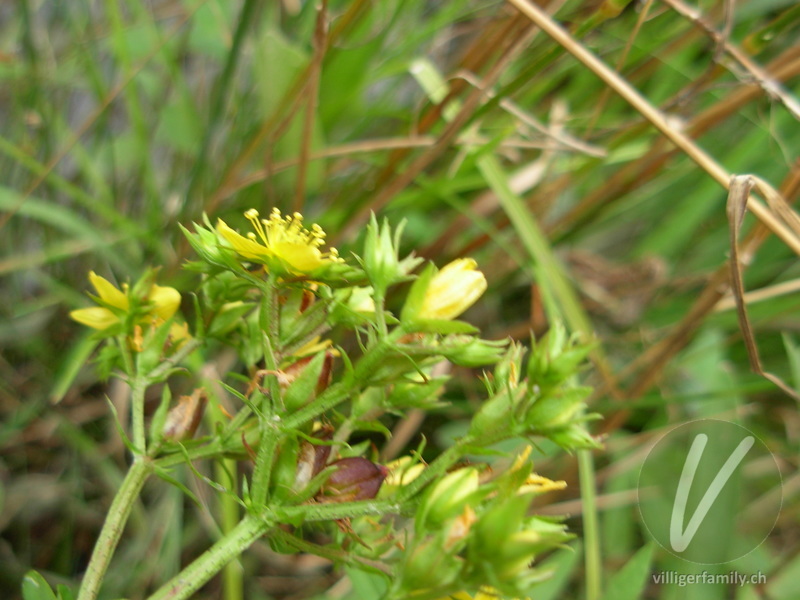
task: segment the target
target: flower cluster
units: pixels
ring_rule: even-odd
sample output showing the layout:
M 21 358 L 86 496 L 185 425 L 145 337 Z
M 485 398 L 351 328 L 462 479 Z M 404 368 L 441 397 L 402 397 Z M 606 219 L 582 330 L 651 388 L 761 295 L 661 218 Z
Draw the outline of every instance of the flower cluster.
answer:
M 253 230 L 242 235 L 220 218 L 214 224 L 206 217 L 185 235 L 200 259 L 187 265 L 198 280 L 191 292 L 192 337 L 179 315 L 181 296 L 176 289 L 155 284 L 153 272 L 120 289 L 91 272 L 97 306 L 72 311 L 72 318 L 98 331 L 97 340 L 110 342 L 99 356 L 107 371 L 120 368 L 138 396 L 131 404 L 132 450 L 151 459 L 157 473 L 170 482 L 166 467 L 203 459 L 238 459 L 248 465 L 226 482 L 211 482 L 246 508 L 248 523 L 260 522 L 277 551 L 314 548 L 304 537 L 307 523 L 330 523 L 329 535 L 337 537 L 345 564 L 359 569 L 357 556 L 381 563 L 388 574 L 386 598 L 484 597 L 493 592 L 515 595 L 545 576 L 533 563 L 537 556 L 570 538 L 561 522 L 527 515 L 533 497 L 565 486 L 532 472 L 527 448 L 499 476 L 479 465 L 457 466 L 468 455 L 491 453 L 490 447 L 505 440 L 546 437 L 570 450 L 597 444 L 585 429 L 587 388 L 576 385 L 574 375 L 590 348 L 555 325 L 547 336 L 536 342 L 526 363 L 522 344 L 480 338 L 478 329 L 460 318 L 484 295 L 489 283 L 474 258 L 458 258 L 440 268 L 411 254 L 400 257 L 400 231 L 373 217 L 365 232 L 364 253 L 346 262 L 333 247 L 325 250 L 325 233 L 317 224 L 307 228 L 300 214 L 284 216 L 275 208 L 265 220 L 253 208 L 244 214 Z M 424 440 L 414 454 L 384 466 L 374 444 L 379 435 L 390 436 L 391 421 L 411 410 L 435 410 L 444 405 L 445 361 L 464 367 L 490 367 L 483 377 L 487 396 L 464 427 L 465 436 L 429 463 L 422 461 Z M 172 402 L 169 380 L 182 360 L 199 347 L 204 354 L 186 363 L 195 391 Z M 239 362 L 218 384 L 209 385 L 207 373 L 196 373 L 197 365 L 209 364 L 222 349 Z M 145 413 L 145 390 L 161 384 L 162 403 L 154 413 Z M 411 281 L 404 298 L 395 298 L 393 287 Z M 223 536 L 218 544 L 244 543 L 245 536 L 231 540 Z
M 470 594 L 455 590 L 476 589 L 479 597 L 488 581 L 497 591 L 511 595 L 520 594 L 543 574 L 531 564 L 538 554 L 571 538 L 563 525 L 555 521 L 527 515 L 533 496 L 566 487 L 564 482 L 554 482 L 531 472 L 530 447 L 526 447 L 517 457 L 509 469 L 496 478 L 482 482 L 483 476 L 477 467 L 466 467 L 451 472 L 428 490 L 418 508 L 415 517 L 415 538 L 401 565 L 395 587 L 409 596 L 447 594 L 468 598 Z

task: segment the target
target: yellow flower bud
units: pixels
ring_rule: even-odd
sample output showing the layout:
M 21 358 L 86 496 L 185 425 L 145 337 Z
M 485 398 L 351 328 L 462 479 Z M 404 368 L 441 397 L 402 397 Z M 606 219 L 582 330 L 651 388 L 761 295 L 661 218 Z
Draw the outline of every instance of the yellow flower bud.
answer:
M 148 300 L 153 303 L 152 313 L 161 319 L 166 321 L 174 315 L 180 306 L 181 300 L 181 295 L 175 288 L 153 284 L 147 296 Z
M 418 319 L 452 320 L 461 314 L 474 304 L 487 288 L 487 282 L 482 272 L 476 269 L 477 264 L 472 258 L 461 258 L 453 261 L 444 267 L 432 278 L 426 291 L 420 311 L 417 315 Z

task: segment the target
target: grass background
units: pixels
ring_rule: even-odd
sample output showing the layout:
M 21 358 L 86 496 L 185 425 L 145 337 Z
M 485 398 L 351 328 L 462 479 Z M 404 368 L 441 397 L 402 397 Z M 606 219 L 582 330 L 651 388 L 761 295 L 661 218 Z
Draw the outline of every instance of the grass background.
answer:
M 90 269 L 121 282 L 135 278 L 149 265 L 161 265 L 161 280 L 187 290 L 193 276 L 180 268 L 192 253 L 177 228 L 207 214 L 240 226 L 245 208 L 299 210 L 325 228 L 342 253 L 357 247 L 369 211 L 407 225 L 404 245 L 441 265 L 458 256 L 475 256 L 489 280 L 489 292 L 469 316 L 490 338 L 527 338 L 546 329 L 548 318 L 560 316 L 575 330 L 593 330 L 602 342 L 586 380 L 598 388 L 592 407 L 606 417 L 595 429 L 607 435 L 606 450 L 595 454 L 600 535 L 585 542 L 600 550 L 606 598 L 796 599 L 800 564 L 797 457 L 800 428 L 796 402 L 751 371 L 727 287 L 729 240 L 725 189 L 683 148 L 676 148 L 644 118 L 643 105 L 663 110 L 668 134 L 688 136 L 729 174 L 756 173 L 793 202 L 800 191 L 798 104 L 800 11 L 791 0 L 607 2 L 560 1 L 539 3 L 574 37 L 556 42 L 508 3 L 473 0 L 442 2 L 150 0 L 53 2 L 24 0 L 0 6 L 0 247 L 0 349 L 0 590 L 12 599 L 27 568 L 38 568 L 53 582 L 75 584 L 125 466 L 125 453 L 107 413 L 106 398 L 125 394 L 119 385 L 96 385 L 86 360 L 85 332 L 66 318 L 68 310 L 85 305 L 86 274 Z M 745 424 L 766 442 L 784 473 L 784 508 L 768 541 L 730 568 L 767 574 L 765 586 L 654 586 L 645 576 L 650 569 L 687 568 L 649 545 L 636 508 L 635 485 L 644 448 L 670 427 L 699 416 L 720 416 Z M 151 588 L 215 538 L 211 514 L 186 502 L 178 490 L 147 486 L 145 508 L 136 511 L 106 589 L 109 597 Z M 775 284 L 794 285 L 800 275 L 795 252 L 749 215 L 744 224 L 751 257 L 745 271 L 746 289 L 766 292 L 748 307 L 765 367 L 797 387 L 800 364 L 797 341 L 799 296 L 778 293 Z M 368 578 L 343 578 L 322 561 L 277 555 L 258 545 L 244 559 L 246 598 L 370 598 Z M 536 461 L 539 473 L 571 483 L 565 495 L 544 497 L 549 510 L 573 512 L 570 527 L 581 533 L 576 460 L 543 447 Z M 547 558 L 557 575 L 531 595 L 544 599 L 585 597 L 584 555 L 580 545 Z M 473 404 L 474 372 L 458 371 L 452 406 L 418 426 L 441 445 L 462 426 Z M 643 104 L 630 105 L 575 57 L 582 49 L 592 52 L 643 95 Z M 201 598 L 236 597 L 221 581 L 213 582 Z M 756 490 L 754 502 L 777 491 Z

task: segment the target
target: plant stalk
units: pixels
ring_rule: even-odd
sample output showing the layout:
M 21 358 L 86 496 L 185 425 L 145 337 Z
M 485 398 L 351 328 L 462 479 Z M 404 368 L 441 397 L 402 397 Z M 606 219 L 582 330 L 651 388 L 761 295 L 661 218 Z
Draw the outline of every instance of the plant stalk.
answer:
M 600 546 L 600 539 L 596 500 L 595 477 L 592 451 L 588 450 L 579 450 L 577 454 L 579 470 L 579 477 L 583 511 L 583 523 L 585 547 L 586 589 L 586 600 L 599 600 L 602 594 L 602 566 Z
M 187 600 L 227 564 L 238 556 L 271 528 L 273 524 L 271 520 L 256 515 L 247 515 L 239 524 L 187 567 L 153 594 L 147 600 Z
M 146 480 L 153 468 L 152 461 L 148 458 L 141 456 L 136 456 L 124 480 L 111 505 L 92 554 L 78 594 L 77 600 L 95 600 L 112 557 L 120 539 L 126 522 Z

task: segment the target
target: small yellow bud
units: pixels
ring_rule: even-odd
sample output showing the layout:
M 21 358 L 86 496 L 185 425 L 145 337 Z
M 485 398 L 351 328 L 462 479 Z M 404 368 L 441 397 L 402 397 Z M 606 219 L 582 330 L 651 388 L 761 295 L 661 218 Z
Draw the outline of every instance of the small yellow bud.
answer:
M 175 288 L 153 284 L 148 294 L 147 299 L 153 303 L 152 313 L 161 319 L 166 321 L 176 313 L 181 303 L 181 295 Z
M 418 319 L 452 320 L 461 314 L 474 304 L 487 288 L 487 283 L 485 277 L 481 271 L 477 270 L 477 264 L 472 258 L 461 258 L 453 261 L 444 267 L 432 278 L 426 291 L 420 311 L 417 316 Z

